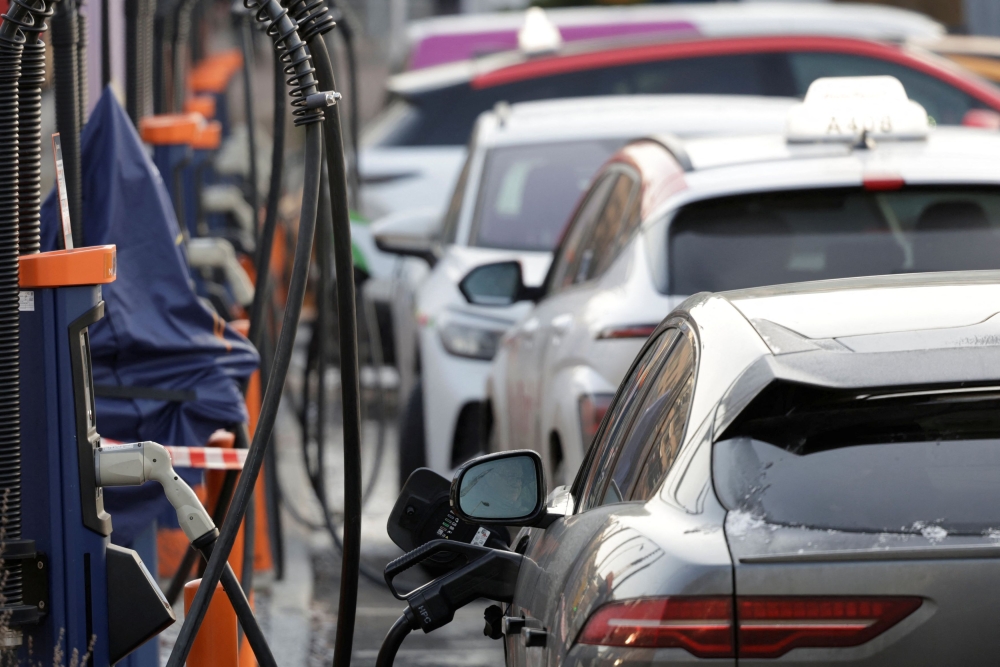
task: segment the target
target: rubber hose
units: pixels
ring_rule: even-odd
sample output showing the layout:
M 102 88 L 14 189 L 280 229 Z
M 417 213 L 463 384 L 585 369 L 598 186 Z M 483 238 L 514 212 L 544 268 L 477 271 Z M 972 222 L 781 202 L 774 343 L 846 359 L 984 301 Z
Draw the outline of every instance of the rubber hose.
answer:
M 360 184 L 359 157 L 360 112 L 359 105 L 357 55 L 354 31 L 343 12 L 338 23 L 341 29 L 340 33 L 343 37 L 348 79 L 347 103 L 350 117 L 348 126 L 351 150 L 350 156 L 349 183 L 351 190 L 351 202 L 355 208 L 359 208 Z
M 247 638 L 258 664 L 262 667 L 277 667 L 276 663 L 267 641 L 259 625 L 246 595 L 228 562 L 223 562 L 224 566 L 220 579 L 221 583 L 235 610 L 240 627 Z M 206 561 L 210 562 L 216 541 L 211 541 L 206 544 L 199 546 L 199 550 Z M 203 579 L 199 592 L 205 583 Z
M 333 217 L 333 235 L 340 341 L 344 468 L 344 522 L 343 553 L 337 627 L 333 663 L 335 667 L 348 667 L 352 651 L 360 566 L 360 548 L 362 509 L 360 430 L 360 398 L 354 273 L 343 145 L 338 106 L 328 108 L 324 121 L 327 163 Z M 309 44 L 312 52 L 320 89 L 327 91 L 336 90 L 333 67 L 322 35 L 314 35 Z
M 256 138 L 255 103 L 252 84 L 253 52 L 253 32 L 251 26 L 251 17 L 248 13 L 238 18 L 239 22 L 240 46 L 242 51 L 243 61 L 244 96 L 247 131 L 249 168 L 248 175 L 249 184 L 246 190 L 247 200 L 253 212 L 253 230 L 255 245 L 259 242 L 259 207 L 257 149 Z
M 111 0 L 101 0 L 100 5 L 101 29 L 102 40 L 101 41 L 101 88 L 102 90 L 110 84 L 112 78 L 110 56 L 110 45 L 111 41 L 108 37 L 110 33 L 110 26 L 109 5 Z
M 186 49 L 190 40 L 191 15 L 193 0 L 183 0 L 178 5 L 175 20 L 175 29 L 171 48 L 173 61 L 172 72 L 173 91 L 172 96 L 172 106 L 176 113 L 183 112 L 186 93 L 187 74 L 186 67 Z
M 386 636 L 380 648 L 376 661 L 376 667 L 392 667 L 398 650 L 406 637 L 414 628 L 411 612 L 408 608 L 405 613 L 398 618 L 391 627 Z
M 0 351 L 0 479 L 0 511 L 7 540 L 18 540 L 21 535 L 21 458 L 20 435 L 18 266 L 18 82 L 22 52 L 22 38 L 6 15 L 0 31 Z M 21 564 L 17 559 L 6 563 L 2 591 L 6 605 L 20 605 L 22 598 Z
M 80 97 L 77 78 L 79 70 L 78 53 L 78 16 L 73 0 L 63 0 L 52 21 L 51 37 L 52 41 L 55 84 L 56 122 L 60 136 L 71 226 L 75 246 L 80 247 L 85 245 L 83 230 L 81 188 L 80 134 Z
M 87 120 L 88 96 L 87 53 L 88 41 L 87 15 L 79 12 L 79 4 L 76 9 L 78 34 L 77 45 L 77 67 L 78 115 L 78 126 L 81 133 Z M 63 0 L 68 3 L 73 0 Z
M 273 67 L 274 97 L 274 124 L 270 182 L 266 206 L 265 220 L 257 246 L 255 291 L 250 314 L 249 340 L 256 348 L 260 349 L 264 325 L 265 305 L 270 294 L 270 263 L 277 222 L 278 206 L 281 194 L 285 138 L 286 114 L 283 67 L 279 56 L 275 54 Z
M 140 112 L 140 118 L 149 114 L 153 108 L 154 82 L 154 56 L 153 52 L 154 42 L 155 0 L 140 0 L 142 11 L 142 20 L 140 24 L 141 68 L 139 81 L 141 85 Z
M 265 477 L 265 498 L 272 555 L 274 560 L 275 576 L 277 580 L 282 580 L 284 575 L 284 548 L 281 511 L 281 492 L 278 474 L 277 456 L 272 434 L 268 442 L 266 460 L 264 471 Z M 262 326 L 263 332 L 263 344 L 261 348 L 261 391 L 265 390 L 268 385 L 268 373 L 272 356 L 272 346 L 267 326 Z M 271 303 L 269 294 L 267 303 Z
M 183 558 L 181 563 L 171 580 L 165 595 L 171 608 L 178 600 L 198 555 L 196 548 L 190 547 Z M 212 520 L 215 525 L 221 525 L 224 520 L 235 487 L 238 471 L 230 470 L 225 473 L 212 514 Z
M 382 381 L 381 370 L 384 361 L 382 352 L 381 337 L 374 304 L 367 294 L 367 290 L 363 286 L 361 295 L 363 311 L 367 327 L 371 362 L 376 374 L 377 417 L 378 431 L 375 454 L 373 458 L 373 467 L 362 493 L 362 507 L 366 506 L 374 491 L 383 462 L 386 439 L 386 431 L 385 427 L 386 411 L 385 391 Z
M 139 81 L 141 66 L 140 58 L 141 48 L 139 42 L 142 31 L 140 27 L 142 0 L 124 0 L 125 26 L 125 60 L 126 78 L 125 83 L 126 111 L 135 126 L 137 126 L 141 116 L 140 112 L 141 86 Z M 107 3 L 111 0 L 103 0 Z
M 42 157 L 41 136 L 42 115 L 41 110 L 42 97 L 41 88 L 45 81 L 45 44 L 40 40 L 37 32 L 26 33 L 18 95 L 18 113 L 20 120 L 19 136 L 18 181 L 19 251 L 21 255 L 40 253 L 41 161 Z
M 249 596 L 253 588 L 255 539 L 256 535 L 256 500 L 252 497 L 247 509 L 244 525 L 244 545 L 240 582 L 245 594 Z M 236 437 L 236 448 L 248 450 L 250 443 L 246 424 L 240 424 L 234 430 Z
M 320 482 L 316 492 L 322 496 L 320 500 L 325 512 L 328 505 L 325 484 L 326 475 L 325 464 L 326 434 L 326 375 L 328 358 L 326 347 L 327 339 L 330 329 L 329 317 L 331 302 L 331 287 L 332 275 L 330 263 L 332 259 L 332 233 L 333 223 L 329 188 L 323 187 L 320 192 L 319 217 L 317 228 L 317 255 L 319 270 L 319 282 L 317 292 L 318 308 L 316 326 L 313 333 L 316 343 L 317 384 L 316 389 L 316 473 Z M 308 413 L 308 403 L 305 411 Z
M 270 381 L 264 396 L 257 427 L 236 490 L 232 507 L 222 527 L 216 549 L 208 563 L 199 589 L 185 619 L 167 663 L 166 667 L 180 667 L 185 663 L 195 636 L 205 614 L 212 589 L 219 580 L 234 543 L 239 526 L 249 504 L 254 486 L 264 459 L 264 450 L 272 432 L 293 350 L 296 327 L 300 316 L 308 277 L 317 213 L 322 161 L 323 129 L 319 123 L 307 125 L 305 141 L 305 182 L 293 268 L 281 330 L 276 346 Z M 277 18 L 272 6 L 278 3 L 268 0 L 265 9 L 270 10 L 272 20 Z

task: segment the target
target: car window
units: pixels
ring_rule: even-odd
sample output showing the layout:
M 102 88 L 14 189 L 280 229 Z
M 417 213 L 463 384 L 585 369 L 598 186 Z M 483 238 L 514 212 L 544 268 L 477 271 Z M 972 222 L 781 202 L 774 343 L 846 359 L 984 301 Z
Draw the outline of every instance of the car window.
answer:
M 804 96 L 810 84 L 816 79 L 822 77 L 888 75 L 896 77 L 903 85 L 909 98 L 921 104 L 937 124 L 960 125 L 966 112 L 973 108 L 980 108 L 984 106 L 970 95 L 938 79 L 903 65 L 868 57 L 849 54 L 813 52 L 789 53 L 791 70 L 795 81 L 797 96 Z
M 587 464 L 581 471 L 582 487 L 579 491 L 578 511 L 583 511 L 601 504 L 605 487 L 625 434 L 629 432 L 650 387 L 658 375 L 658 371 L 678 338 L 679 332 L 675 329 L 666 329 L 647 345 L 638 362 L 621 385 L 600 432 L 591 448 Z
M 953 535 L 995 536 L 1000 526 L 1000 395 L 993 386 L 977 388 L 920 385 L 860 393 L 856 390 L 833 390 L 789 382 L 773 382 L 747 405 L 713 445 L 713 485 L 723 506 L 774 523 L 831 530 L 921 534 L 934 540 Z
M 636 411 L 632 427 L 622 436 L 623 444 L 618 450 L 617 458 L 600 504 L 606 504 L 628 500 L 644 501 L 652 497 L 675 458 L 683 437 L 692 394 L 695 366 L 695 347 L 693 333 L 685 327 L 670 351 L 666 361 L 660 368 Z
M 615 240 L 619 236 L 627 207 L 631 199 L 636 181 L 630 174 L 620 173 L 613 185 L 603 208 L 580 254 L 580 260 L 575 272 L 573 283 L 578 284 L 598 277 L 603 274 L 614 258 L 616 249 Z
M 587 140 L 499 147 L 490 150 L 487 154 L 477 202 L 471 246 L 533 251 L 553 251 L 568 219 L 596 171 L 625 142 L 621 140 Z
M 596 199 L 588 200 L 586 213 L 587 217 L 579 216 L 580 221 L 594 219 L 590 225 L 581 225 L 574 221 L 571 231 L 572 235 L 565 247 L 565 264 L 558 278 L 557 286 L 563 288 L 582 283 L 600 276 L 607 268 L 616 255 L 617 249 L 615 242 L 620 233 L 626 210 L 635 190 L 636 178 L 615 168 L 605 178 L 607 182 L 599 185 L 609 190 L 600 208 L 596 207 Z M 589 208 L 592 200 L 595 204 L 594 210 Z
M 633 191 L 623 223 L 613 245 L 613 249 L 610 254 L 612 258 L 616 257 L 623 247 L 629 242 L 641 223 L 641 201 L 640 190 L 637 186 Z
M 462 206 L 464 199 L 471 165 L 475 157 L 474 146 L 470 145 L 469 152 L 459 176 L 443 221 L 443 229 L 442 242 L 447 245 L 456 243 L 457 234 Z
M 584 204 L 579 207 L 575 216 L 568 224 L 566 232 L 567 236 L 561 246 L 553 267 L 553 281 L 551 285 L 552 290 L 557 291 L 572 285 L 580 263 L 582 254 L 592 226 L 603 209 L 611 188 L 615 182 L 616 174 L 608 173 L 600 177 L 585 196 Z
M 704 291 L 713 292 L 806 281 L 898 273 L 1000 269 L 1000 192 L 983 186 L 913 186 L 894 191 L 871 192 L 856 188 L 845 188 L 758 193 L 695 202 L 682 208 L 670 224 L 666 239 L 668 284 L 666 294 L 688 295 Z

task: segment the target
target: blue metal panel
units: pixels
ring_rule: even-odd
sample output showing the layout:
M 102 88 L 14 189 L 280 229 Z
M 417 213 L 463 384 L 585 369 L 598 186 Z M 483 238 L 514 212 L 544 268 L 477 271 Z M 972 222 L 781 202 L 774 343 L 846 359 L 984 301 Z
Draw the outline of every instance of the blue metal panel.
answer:
M 49 657 L 56 642 L 61 642 L 66 655 L 76 648 L 83 654 L 95 637 L 92 662 L 95 667 L 108 666 L 106 577 L 105 552 L 109 538 L 85 526 L 83 502 L 88 502 L 86 494 L 81 499 L 81 470 L 94 464 L 89 460 L 81 460 L 78 447 L 77 399 L 74 389 L 70 326 L 100 303 L 101 288 L 92 286 L 39 290 L 34 291 L 35 311 L 22 311 L 21 355 L 22 359 L 22 440 L 24 480 L 28 493 L 25 498 L 24 537 L 36 540 L 36 548 L 49 556 L 49 612 L 42 624 L 29 630 L 36 659 Z

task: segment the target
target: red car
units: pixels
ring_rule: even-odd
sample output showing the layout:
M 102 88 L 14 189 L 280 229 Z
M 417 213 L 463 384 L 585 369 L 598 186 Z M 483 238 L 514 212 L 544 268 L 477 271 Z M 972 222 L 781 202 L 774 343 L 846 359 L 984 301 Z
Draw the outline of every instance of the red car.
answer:
M 502 101 L 511 102 L 596 95 L 677 93 L 734 94 L 801 97 L 815 78 L 834 76 L 893 75 L 903 83 L 910 98 L 922 104 L 937 124 L 976 124 L 1000 120 L 1000 89 L 946 60 L 913 47 L 849 38 L 814 36 L 759 37 L 702 39 L 595 49 L 595 45 L 571 45 L 556 55 L 531 58 L 511 53 L 399 75 L 390 82 L 390 91 L 406 102 L 407 110 L 401 114 L 396 106 L 394 129 L 380 133 L 380 147 L 464 145 L 478 114 Z

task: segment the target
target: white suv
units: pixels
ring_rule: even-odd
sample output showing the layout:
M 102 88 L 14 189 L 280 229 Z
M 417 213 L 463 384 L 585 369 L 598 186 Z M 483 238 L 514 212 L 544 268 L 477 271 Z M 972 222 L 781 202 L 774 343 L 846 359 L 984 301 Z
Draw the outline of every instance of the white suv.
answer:
M 400 361 L 414 350 L 420 377 L 408 380 L 410 365 L 401 361 L 402 386 L 411 388 L 403 413 L 400 440 L 400 479 L 420 465 L 445 473 L 481 450 L 482 401 L 490 362 L 504 333 L 529 311 L 527 302 L 503 306 L 470 304 L 459 290 L 459 281 L 474 265 L 509 260 L 520 262 L 527 285 L 541 285 L 569 215 L 601 165 L 631 139 L 655 132 L 687 137 L 719 133 L 779 131 L 794 99 L 714 96 L 618 96 L 503 105 L 481 116 L 476 124 L 467 159 L 444 220 L 442 238 L 433 238 L 439 226 L 433 214 L 395 215 L 373 225 L 375 240 L 381 250 L 425 258 L 433 268 L 416 289 L 411 310 L 395 309 L 396 349 Z
M 495 449 L 531 448 L 541 453 L 555 484 L 572 479 L 616 389 L 647 336 L 665 315 L 691 294 L 842 277 L 947 270 L 1000 268 L 1000 172 L 997 168 L 1000 138 L 995 132 L 960 128 L 929 128 L 926 114 L 892 77 L 819 80 L 789 117 L 787 134 L 678 142 L 649 138 L 629 144 L 604 167 L 573 218 L 542 290 L 518 293 L 517 266 L 508 263 L 476 268 L 463 283 L 472 301 L 480 301 L 475 286 L 491 281 L 507 281 L 515 287 L 506 294 L 487 294 L 494 304 L 530 296 L 538 303 L 502 343 L 493 364 L 487 390 Z M 795 345 L 790 333 L 770 325 L 768 345 Z

